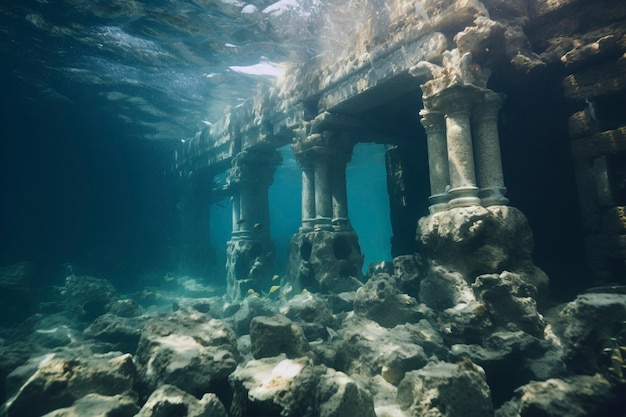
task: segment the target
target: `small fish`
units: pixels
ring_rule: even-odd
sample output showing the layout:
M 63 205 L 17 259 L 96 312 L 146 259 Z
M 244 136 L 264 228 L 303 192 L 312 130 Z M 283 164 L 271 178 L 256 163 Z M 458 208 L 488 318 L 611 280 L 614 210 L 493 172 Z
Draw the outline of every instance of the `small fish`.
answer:
M 269 294 L 271 294 L 279 290 L 280 288 L 280 286 L 279 285 L 275 285 L 271 287 L 270 286 Z
M 248 295 L 254 295 L 258 297 L 259 295 L 260 294 L 253 289 L 252 288 L 248 289 L 247 294 Z
M 255 223 L 253 227 L 254 227 L 255 230 L 259 230 L 263 229 L 263 227 L 262 223 Z
M 247 219 L 241 218 L 238 221 L 237 219 L 237 224 L 239 225 L 247 221 Z
M 280 278 L 281 277 L 277 274 L 272 277 L 272 281 L 274 281 Z

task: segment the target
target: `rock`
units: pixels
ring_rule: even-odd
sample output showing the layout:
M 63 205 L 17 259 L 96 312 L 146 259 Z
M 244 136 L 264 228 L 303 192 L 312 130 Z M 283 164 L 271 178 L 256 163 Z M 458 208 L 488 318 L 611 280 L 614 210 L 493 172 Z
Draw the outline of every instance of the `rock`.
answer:
M 378 262 L 374 262 L 369 264 L 367 269 L 366 276 L 368 278 L 370 278 L 377 274 L 388 274 L 390 275 L 394 273 L 394 266 L 392 262 L 386 261 L 382 261 Z
M 110 313 L 120 317 L 129 318 L 141 316 L 143 313 L 141 306 L 133 299 L 122 299 L 120 300 L 116 300 L 111 304 L 110 309 Z
M 458 364 L 446 363 L 431 363 L 420 370 L 408 372 L 398 387 L 397 400 L 403 410 L 413 416 L 446 417 L 483 417 L 493 415 L 493 408 L 491 400 L 489 386 L 486 384 L 484 370 L 467 360 Z
M 11 397 L 6 404 L 7 417 L 38 417 L 50 411 L 72 406 L 75 401 L 84 396 L 92 393 L 109 396 L 127 393 L 133 389 L 136 379 L 136 370 L 131 355 L 112 352 L 105 354 L 94 354 L 87 349 L 76 348 L 32 358 L 25 364 L 15 369 L 7 378 L 7 391 Z
M 230 414 L 234 417 L 253 415 L 289 415 L 281 412 L 288 404 L 287 399 L 291 384 L 296 377 L 309 362 L 309 358 L 287 359 L 285 355 L 280 355 L 274 357 L 251 361 L 242 366 L 240 365 L 229 377 L 230 383 L 233 389 L 233 399 Z
M 138 368 L 141 381 L 149 392 L 164 384 L 171 384 L 197 397 L 207 392 L 214 392 L 221 396 L 228 395 L 226 381 L 229 374 L 236 368 L 239 357 L 236 347 L 237 343 L 235 334 L 229 325 L 223 321 L 215 319 L 191 309 L 177 311 L 166 316 L 158 317 L 150 321 L 143 329 L 135 358 Z
M 393 274 L 397 281 L 398 289 L 402 292 L 408 294 L 413 297 L 418 298 L 419 294 L 420 282 L 423 277 L 420 271 L 420 266 L 423 261 L 416 255 L 403 255 L 394 258 L 393 261 L 394 270 Z
M 538 290 L 534 285 L 527 283 L 520 275 L 505 271 L 500 274 L 490 274 L 478 276 L 472 287 L 476 295 L 484 304 L 494 325 L 502 329 L 513 331 L 520 329 L 536 337 L 542 338 L 546 324 L 542 316 L 538 313 L 536 303 L 533 297 L 537 297 Z
M 338 350 L 338 368 L 345 369 L 348 374 L 369 377 L 380 375 L 389 382 L 397 385 L 407 371 L 418 369 L 427 363 L 426 349 L 420 345 L 430 339 L 425 345 L 432 352 L 441 350 L 441 345 L 437 345 L 441 340 L 429 325 L 423 321 L 418 325 L 408 324 L 391 329 L 387 329 L 370 320 L 355 318 L 346 320 L 342 332 L 342 340 Z
M 448 344 L 462 343 L 477 344 L 481 344 L 483 340 L 489 336 L 493 330 L 493 326 L 486 308 L 482 302 L 471 302 L 469 303 L 460 303 L 443 311 L 438 317 L 437 321 L 440 327 L 443 336 Z
M 294 235 L 290 242 L 289 276 L 293 278 L 294 291 L 298 292 L 304 289 L 325 294 L 353 291 L 359 288 L 363 277 L 361 271 L 364 257 L 361 253 L 357 235 L 354 231 L 321 231 L 301 232 Z
M 22 365 L 34 354 L 32 345 L 23 341 L 19 341 L 8 345 L 4 345 L 0 347 L 0 398 L 4 400 L 8 397 L 6 391 L 6 380 L 8 375 L 19 366 Z M 2 408 L 0 408 L 0 416 L 1 412 Z
M 624 323 L 626 319 L 626 294 L 604 293 L 598 292 L 579 295 L 575 300 L 569 303 L 561 310 L 559 320 L 553 325 L 555 334 L 560 337 L 564 347 L 563 359 L 568 369 L 574 373 L 592 374 L 603 371 L 606 366 L 606 359 L 602 353 L 602 349 L 611 338 L 617 337 L 620 332 L 624 330 Z
M 333 328 L 337 327 L 337 321 L 330 310 L 326 301 L 318 295 L 309 292 L 305 292 L 295 296 L 287 301 L 286 304 L 280 307 L 280 311 L 285 314 L 288 318 L 296 322 L 302 329 L 308 341 L 324 340 L 328 340 L 329 336 L 328 327 Z
M 83 336 L 88 339 L 93 339 L 111 344 L 112 349 L 131 353 L 136 352 L 142 329 L 148 318 L 143 319 L 134 317 L 128 318 L 115 315 L 110 313 L 106 313 L 98 318 L 88 327 L 83 332 Z
M 79 416 L 84 417 L 134 417 L 140 408 L 136 405 L 137 400 L 134 396 L 122 395 L 106 396 L 93 393 L 85 396 L 79 399 L 70 407 L 59 409 L 46 414 L 42 417 L 75 417 Z
M 522 331 L 515 332 L 495 332 L 485 340 L 483 345 L 453 345 L 451 349 L 451 357 L 459 362 L 466 357 L 485 370 L 487 381 L 491 389 L 492 399 L 495 406 L 499 406 L 510 398 L 517 387 L 538 379 L 544 375 L 537 375 L 533 366 L 535 360 L 541 359 L 548 349 L 545 342 Z
M 471 283 L 476 276 L 491 273 L 500 273 L 505 270 L 513 271 L 532 262 L 533 239 L 526 217 L 518 209 L 508 206 L 475 206 L 456 208 L 424 217 L 418 222 L 417 241 L 424 256 L 453 271 L 457 271 Z
M 374 321 L 385 327 L 390 328 L 409 322 L 417 322 L 427 315 L 427 309 L 424 305 L 420 305 L 414 298 L 406 294 L 400 293 L 396 286 L 396 280 L 388 274 L 376 274 L 363 286 L 357 290 L 354 305 L 354 313 Z
M 221 297 L 197 298 L 178 297 L 172 306 L 174 311 L 181 309 L 191 308 L 202 313 L 208 314 L 215 318 L 222 318 L 224 313 L 225 300 Z
M 250 335 L 252 347 L 252 354 L 257 359 L 285 354 L 289 358 L 299 357 L 304 356 L 309 349 L 307 341 L 301 328 L 286 317 L 282 315 L 277 315 L 269 317 L 265 316 L 256 317 L 252 320 L 250 328 Z
M 368 393 L 360 388 L 354 380 L 343 373 L 324 366 L 311 366 L 308 358 L 288 359 L 283 355 L 280 356 L 253 361 L 237 368 L 230 378 L 234 393 L 230 415 L 237 417 L 244 415 L 279 415 L 287 417 L 350 417 L 354 416 L 375 417 L 372 399 Z
M 351 291 L 349 292 L 341 292 L 337 294 L 330 294 L 326 296 L 327 301 L 328 305 L 331 310 L 333 314 L 345 313 L 353 310 L 353 304 L 356 297 L 356 291 Z
M 109 281 L 87 276 L 80 276 L 70 275 L 66 279 L 64 292 L 69 309 L 75 316 L 78 321 L 85 322 L 90 322 L 101 315 L 108 312 L 114 300 L 116 291 L 113 286 Z
M 75 328 L 77 324 L 65 313 L 55 313 L 53 314 L 37 314 L 30 317 L 25 323 L 25 331 L 24 338 L 28 339 L 31 344 L 50 349 L 68 345 L 81 339 L 81 331 Z M 25 334 L 27 328 L 30 334 Z
M 210 393 L 204 394 L 200 400 L 176 387 L 168 384 L 159 387 L 153 392 L 139 412 L 135 417 L 170 417 L 174 416 L 181 417 L 227 417 L 227 413 L 222 404 L 215 394 Z
M 16 264 L 0 267 L 0 326 L 13 326 L 20 323 L 32 314 L 37 302 L 37 295 L 33 288 L 32 283 L 35 273 L 35 268 L 33 264 L 29 262 L 22 262 Z
M 419 295 L 421 301 L 429 307 L 435 310 L 441 311 L 462 303 L 465 304 L 475 301 L 475 297 L 464 277 L 461 273 L 437 264 L 431 260 L 426 278 L 421 281 Z
M 254 317 L 261 316 L 271 316 L 278 313 L 276 306 L 271 300 L 253 295 L 249 295 L 240 303 L 235 303 L 231 306 L 225 307 L 224 320 L 230 324 L 238 336 L 249 334 L 251 321 Z
M 624 415 L 624 399 L 618 400 L 609 382 L 601 376 L 583 376 L 579 375 L 563 379 L 551 379 L 540 382 L 532 382 L 519 388 L 515 392 L 515 397 L 496 411 L 496 417 L 556 417 L 619 416 Z

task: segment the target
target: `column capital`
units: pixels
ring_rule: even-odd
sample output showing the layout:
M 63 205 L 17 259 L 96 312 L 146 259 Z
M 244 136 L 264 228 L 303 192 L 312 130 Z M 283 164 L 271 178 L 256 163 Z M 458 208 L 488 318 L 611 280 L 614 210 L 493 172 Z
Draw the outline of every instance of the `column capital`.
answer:
M 483 119 L 495 119 L 497 120 L 499 112 L 506 98 L 506 94 L 499 93 L 489 90 L 485 90 L 481 92 L 481 100 L 475 104 L 473 111 L 473 118 L 478 120 Z
M 443 113 L 447 115 L 455 113 L 469 113 L 477 102 L 480 101 L 482 89 L 472 86 L 454 86 L 440 92 L 436 95 L 431 97 L 426 101 L 429 105 L 429 111 L 435 111 Z
M 420 121 L 425 130 L 427 134 L 445 131 L 445 118 L 443 112 L 435 111 L 425 108 L 419 111 L 419 115 L 421 116 Z
M 273 180 L 273 173 L 277 166 L 283 161 L 279 151 L 273 150 L 246 150 L 241 152 L 234 157 L 232 161 L 232 166 L 229 171 L 227 182 L 229 186 L 246 182 L 268 182 L 268 186 Z

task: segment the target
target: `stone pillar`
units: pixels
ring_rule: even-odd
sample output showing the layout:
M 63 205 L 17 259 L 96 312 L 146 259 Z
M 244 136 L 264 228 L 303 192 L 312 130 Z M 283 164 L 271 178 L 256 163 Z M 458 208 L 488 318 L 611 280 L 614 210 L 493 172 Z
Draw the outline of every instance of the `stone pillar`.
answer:
M 351 158 L 351 153 L 338 153 L 334 155 L 331 167 L 332 208 L 333 217 L 332 219 L 333 229 L 338 231 L 345 230 L 351 230 L 351 227 L 348 216 L 347 186 L 346 181 L 346 164 Z
M 474 146 L 475 150 L 477 183 L 479 188 L 479 195 L 483 206 L 500 205 L 506 205 L 509 201 L 505 198 L 506 190 L 504 183 L 498 129 L 498 114 L 503 101 L 503 96 L 491 91 L 485 91 L 483 100 L 474 107 L 472 117 Z
M 449 197 L 447 193 L 447 189 L 450 183 L 447 148 L 446 135 L 446 125 L 443 113 L 423 109 L 420 113 L 421 121 L 426 133 L 431 194 L 429 198 L 429 210 L 431 214 L 433 213 L 447 210 Z
M 315 221 L 315 230 L 333 230 L 332 223 L 333 207 L 330 170 L 331 166 L 331 157 L 328 151 L 321 147 L 315 147 L 313 150 L 315 154 L 314 159 L 315 203 L 316 214 Z
M 302 170 L 302 224 L 300 231 L 304 232 L 313 230 L 314 222 L 316 214 L 315 195 L 315 176 L 312 161 L 305 156 L 301 156 L 298 160 Z
M 236 190 L 234 194 L 231 198 L 232 206 L 232 235 L 236 234 L 240 229 L 239 227 L 241 218 L 240 207 L 240 197 L 239 190 Z
M 271 285 L 271 277 L 274 273 L 273 267 L 274 255 L 274 245 L 270 238 L 269 228 L 270 223 L 268 193 L 269 187 L 273 181 L 273 173 L 276 167 L 281 160 L 280 155 L 277 151 L 254 151 L 248 150 L 240 153 L 233 159 L 233 163 L 228 180 L 228 186 L 233 190 L 233 224 L 231 240 L 227 244 L 227 262 L 226 266 L 227 280 L 227 294 L 232 299 L 239 299 L 250 290 L 257 292 L 268 292 Z
M 471 131 L 470 116 L 471 105 L 474 98 L 474 91 L 455 88 L 444 92 L 441 97 L 442 101 L 442 109 L 445 113 L 447 146 L 450 182 L 449 195 L 450 199 L 448 203 L 451 208 L 480 205 L 476 180 Z
M 296 294 L 305 289 L 311 291 L 326 293 L 336 293 L 356 290 L 361 286 L 363 261 L 364 257 L 361 253 L 357 235 L 350 225 L 348 211 L 345 167 L 351 156 L 351 151 L 354 144 L 352 135 L 345 133 L 338 133 L 320 128 L 320 133 L 314 133 L 294 142 L 292 149 L 303 171 L 302 228 L 292 237 L 288 270 L 291 291 Z M 313 213 L 315 216 L 312 229 L 309 220 Z M 327 119 L 324 123 L 331 124 Z

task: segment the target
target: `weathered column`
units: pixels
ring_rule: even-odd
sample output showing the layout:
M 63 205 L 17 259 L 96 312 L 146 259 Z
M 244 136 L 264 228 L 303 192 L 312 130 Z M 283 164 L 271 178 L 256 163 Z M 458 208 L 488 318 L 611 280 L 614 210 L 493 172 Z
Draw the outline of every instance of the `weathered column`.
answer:
M 429 198 L 429 212 L 433 213 L 447 210 L 449 197 L 446 190 L 450 183 L 445 122 L 444 115 L 440 112 L 424 109 L 420 111 L 421 121 L 426 133 L 431 195 Z
M 472 117 L 474 146 L 475 150 L 477 183 L 479 188 L 479 195 L 483 206 L 500 205 L 506 205 L 510 201 L 505 197 L 506 191 L 503 174 L 498 129 L 498 114 L 503 102 L 503 96 L 491 91 L 485 91 L 483 100 L 474 107 Z
M 241 216 L 240 209 L 240 195 L 239 190 L 234 190 L 233 189 L 234 193 L 231 197 L 232 207 L 232 231 L 233 235 L 239 232 L 240 228 L 239 228 Z
M 302 214 L 303 224 L 299 231 L 292 237 L 288 270 L 290 284 L 289 289 L 296 294 L 304 289 L 326 293 L 336 293 L 355 290 L 361 286 L 363 260 L 356 233 L 349 225 L 345 167 L 351 156 L 351 151 L 354 144 L 353 135 L 348 135 L 344 130 L 340 133 L 320 128 L 317 132 L 295 141 L 292 148 L 303 170 L 303 179 Z M 315 212 L 313 231 L 308 225 L 306 221 Z M 336 119 L 326 119 L 316 126 L 333 124 Z
M 320 147 L 316 147 L 312 149 L 315 154 L 314 159 L 315 203 L 316 216 L 315 219 L 315 230 L 333 230 L 332 224 L 333 206 L 330 171 L 331 165 L 331 156 L 327 149 Z
M 338 151 L 334 156 L 331 166 L 332 210 L 333 215 L 332 222 L 334 230 L 351 230 L 348 214 L 347 188 L 346 179 L 346 164 L 351 158 L 351 153 L 343 153 Z
M 271 285 L 271 277 L 273 273 L 273 260 L 274 246 L 270 238 L 269 229 L 270 223 L 268 193 L 269 187 L 273 181 L 273 173 L 276 167 L 281 160 L 279 152 L 273 151 L 248 151 L 240 152 L 234 159 L 228 180 L 228 185 L 233 191 L 233 230 L 231 239 L 227 244 L 227 294 L 232 299 L 237 299 L 244 295 L 250 290 L 257 292 L 268 291 Z
M 302 170 L 302 225 L 299 231 L 304 232 L 313 230 L 314 222 L 316 214 L 315 203 L 315 175 L 312 161 L 306 154 L 303 153 L 296 155 L 299 164 Z
M 441 110 L 445 113 L 447 146 L 450 182 L 449 195 L 450 199 L 448 203 L 451 208 L 480 205 L 480 199 L 478 195 L 478 188 L 476 183 L 475 168 L 471 134 L 470 115 L 471 103 L 474 98 L 474 90 L 465 90 L 454 88 L 444 92 L 441 97 Z

